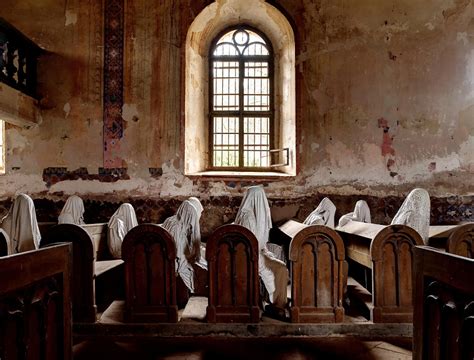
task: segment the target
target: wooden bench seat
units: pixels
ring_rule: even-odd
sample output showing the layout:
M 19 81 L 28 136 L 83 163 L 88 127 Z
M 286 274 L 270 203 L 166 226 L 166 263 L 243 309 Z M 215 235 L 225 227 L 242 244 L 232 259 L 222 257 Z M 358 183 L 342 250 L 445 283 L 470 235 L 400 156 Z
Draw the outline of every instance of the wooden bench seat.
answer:
M 98 236 L 99 233 L 103 233 L 104 224 L 91 224 L 84 227 L 72 224 L 59 224 L 49 229 L 46 235 L 42 238 L 41 247 L 56 243 L 69 242 L 73 243 L 73 288 L 72 292 L 73 312 L 73 318 L 74 322 L 95 322 L 97 319 L 97 303 L 107 303 L 110 297 L 115 297 L 115 294 L 109 295 L 108 290 L 114 291 L 120 289 L 121 284 L 123 283 L 122 260 L 107 260 L 103 261 L 97 260 L 98 249 L 100 248 L 99 241 L 103 239 L 102 235 Z M 100 296 L 96 296 L 96 281 L 105 276 L 105 274 L 110 275 L 104 282 L 104 286 L 107 287 L 107 291 L 101 291 Z M 94 240 L 88 231 L 92 231 L 96 236 Z M 110 272 L 114 270 L 114 275 Z
M 71 279 L 72 246 L 68 244 L 62 244 L 43 249 L 25 252 L 5 257 L 0 259 L 0 359 L 33 359 L 66 360 L 72 359 L 72 339 L 70 291 Z
M 413 247 L 417 245 L 423 245 L 423 240 L 415 230 L 405 225 L 392 225 L 388 226 L 351 221 L 344 226 L 336 229 L 343 239 L 347 257 L 371 270 L 372 274 L 372 290 L 373 308 L 371 314 L 371 320 L 375 322 L 412 322 L 413 311 L 412 288 Z
M 426 359 L 474 359 L 474 283 L 471 278 L 474 271 L 474 260 L 440 251 L 429 246 L 415 247 L 415 260 L 414 264 L 415 280 L 414 296 L 415 300 L 414 325 L 414 348 L 413 359 L 419 360 Z

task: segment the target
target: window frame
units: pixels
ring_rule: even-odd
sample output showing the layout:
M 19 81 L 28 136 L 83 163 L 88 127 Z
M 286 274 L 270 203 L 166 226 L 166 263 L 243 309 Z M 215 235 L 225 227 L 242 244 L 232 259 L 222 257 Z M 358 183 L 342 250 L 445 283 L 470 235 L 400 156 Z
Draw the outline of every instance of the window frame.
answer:
M 207 171 L 226 171 L 249 172 L 273 172 L 272 161 L 272 156 L 269 151 L 269 166 L 257 166 L 251 167 L 243 165 L 244 157 L 244 117 L 269 117 L 269 150 L 275 149 L 275 55 L 272 43 L 266 34 L 254 27 L 247 24 L 239 24 L 233 26 L 227 27 L 218 33 L 211 42 L 208 55 L 208 76 L 209 80 L 208 95 L 208 134 L 209 138 L 208 145 L 208 152 L 209 151 Z M 213 118 L 219 115 L 223 117 L 238 117 L 239 121 L 239 166 L 235 167 L 214 166 L 214 136 Z M 223 111 L 214 111 L 214 82 L 213 65 L 215 61 L 233 61 L 239 63 L 239 110 Z M 244 111 L 244 96 L 243 85 L 245 77 L 245 62 L 253 62 L 259 62 L 265 61 L 268 63 L 269 79 L 269 111 Z M 241 30 L 246 30 L 254 32 L 262 38 L 270 55 L 245 56 L 240 54 L 235 56 L 216 56 L 213 54 L 220 39 L 226 34 L 232 31 L 238 31 Z M 268 60 L 262 60 L 265 56 Z

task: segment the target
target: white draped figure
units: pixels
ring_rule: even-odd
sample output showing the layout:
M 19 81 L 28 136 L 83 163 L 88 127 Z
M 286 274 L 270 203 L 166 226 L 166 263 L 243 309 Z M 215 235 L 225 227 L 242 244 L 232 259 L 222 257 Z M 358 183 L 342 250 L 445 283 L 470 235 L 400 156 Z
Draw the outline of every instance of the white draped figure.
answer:
M 111 254 L 114 258 L 121 258 L 121 249 L 123 240 L 127 233 L 133 228 L 138 225 L 137 217 L 136 216 L 135 211 L 132 205 L 128 203 L 124 203 L 120 205 L 120 206 L 112 216 L 108 223 L 108 247 Z
M 391 223 L 393 225 L 397 224 L 406 225 L 412 228 L 418 232 L 427 245 L 429 237 L 430 213 L 430 199 L 429 194 L 425 189 L 417 188 L 409 193 Z
M 306 218 L 303 223 L 307 225 L 325 225 L 333 229 L 335 225 L 334 216 L 335 218 L 336 207 L 333 203 L 329 198 L 325 197 L 322 200 L 315 210 L 310 214 Z
M 256 186 L 248 188 L 245 194 L 239 209 L 234 223 L 245 227 L 251 231 L 257 239 L 259 244 L 259 274 L 269 295 L 270 302 L 274 305 L 280 308 L 284 308 L 287 302 L 287 295 L 288 273 L 285 263 L 275 257 L 267 248 L 267 244 L 269 235 L 269 231 L 272 225 L 271 220 L 271 214 L 267 198 L 262 187 Z
M 167 219 L 160 225 L 168 231 L 174 240 L 176 247 L 176 271 L 187 287 L 192 292 L 194 292 L 194 271 L 192 265 L 196 260 L 200 258 L 200 244 L 201 238 L 200 233 L 199 218 L 202 210 L 198 210 L 193 204 L 194 200 L 185 200 L 178 209 L 176 214 Z
M 60 224 L 67 223 L 79 225 L 83 225 L 84 223 L 83 215 L 85 210 L 84 209 L 84 205 L 82 199 L 78 196 L 74 195 L 69 197 L 66 201 L 64 206 L 58 218 L 58 223 Z
M 199 238 L 199 242 L 196 242 L 195 246 L 199 245 L 199 253 L 196 248 L 195 251 L 195 263 L 200 267 L 205 270 L 208 270 L 207 262 L 205 257 L 205 253 L 206 249 L 205 244 L 201 243 L 200 239 Z M 189 197 L 188 200 L 195 208 L 197 212 L 198 220 L 198 224 L 202 213 L 204 209 L 201 203 L 198 198 L 194 197 Z
M 342 227 L 351 221 L 356 221 L 366 223 L 371 223 L 371 219 L 370 210 L 367 202 L 363 200 L 357 201 L 355 206 L 354 211 L 344 215 L 339 219 L 338 227 Z
M 8 247 L 9 254 L 27 251 L 37 249 L 39 248 L 41 237 L 36 217 L 35 208 L 33 201 L 27 194 L 19 194 L 15 199 L 8 213 L 2 220 L 1 227 L 8 235 L 9 240 Z

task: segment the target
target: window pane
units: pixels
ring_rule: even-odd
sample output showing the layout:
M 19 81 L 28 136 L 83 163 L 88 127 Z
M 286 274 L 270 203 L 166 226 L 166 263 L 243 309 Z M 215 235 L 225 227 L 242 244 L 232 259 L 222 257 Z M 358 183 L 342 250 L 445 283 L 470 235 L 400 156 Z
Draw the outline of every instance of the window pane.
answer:
M 270 163 L 270 159 L 269 155 L 270 145 L 269 141 L 270 137 L 268 131 L 270 118 L 266 117 L 246 117 L 244 120 L 244 129 L 246 129 L 246 133 L 244 135 L 244 166 L 249 167 L 268 167 Z
M 238 167 L 239 140 L 239 121 L 238 117 L 213 117 L 213 128 L 215 129 L 213 139 L 214 139 L 213 150 L 213 167 Z M 219 132 L 215 131 L 219 128 Z

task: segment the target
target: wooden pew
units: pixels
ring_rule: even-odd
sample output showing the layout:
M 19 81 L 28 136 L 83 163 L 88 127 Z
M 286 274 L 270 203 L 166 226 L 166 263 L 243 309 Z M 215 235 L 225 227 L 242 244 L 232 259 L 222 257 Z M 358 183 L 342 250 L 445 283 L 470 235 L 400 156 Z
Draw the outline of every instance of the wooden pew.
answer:
M 142 224 L 135 227 L 125 236 L 122 246 L 122 257 L 125 263 L 125 320 L 129 322 L 178 322 L 178 310 L 176 296 L 176 274 L 175 270 L 176 252 L 175 244 L 170 234 L 163 228 L 154 224 Z
M 207 242 L 206 249 L 206 258 L 208 263 L 209 277 L 209 296 L 207 310 L 207 321 L 212 323 L 219 322 L 258 322 L 260 317 L 259 305 L 259 283 L 258 264 L 259 258 L 258 241 L 252 232 L 240 225 L 231 224 L 222 226 L 215 230 Z
M 93 240 L 90 235 L 83 227 L 72 224 L 60 224 L 51 228 L 46 235 L 41 241 L 41 247 L 56 243 L 67 242 L 73 243 L 73 288 L 72 292 L 73 310 L 73 318 L 74 322 L 95 322 L 97 318 L 96 291 L 96 282 L 97 278 L 103 276 L 112 270 L 117 271 L 116 277 L 122 278 L 119 267 L 124 263 L 121 259 L 96 261 L 96 247 Z
M 344 270 L 345 257 L 343 240 L 335 231 L 325 226 L 315 225 L 302 228 L 292 239 L 290 247 L 292 303 L 290 311 L 291 322 L 302 322 L 306 323 L 319 322 L 343 322 L 344 316 L 343 300 L 345 279 Z
M 423 240 L 417 232 L 408 226 L 400 225 L 392 225 L 388 226 L 351 221 L 343 227 L 336 229 L 344 241 L 347 257 L 360 264 L 372 270 L 372 298 L 371 321 L 389 323 L 398 322 L 412 322 L 413 311 L 412 288 L 413 247 L 417 245 L 423 245 Z
M 471 278 L 474 271 L 474 260 L 454 255 L 429 247 L 415 247 L 415 260 L 414 264 L 415 280 L 414 296 L 415 300 L 414 323 L 414 346 L 413 359 L 419 360 L 426 359 L 474 359 L 474 283 Z
M 474 258 L 474 223 L 468 223 L 457 227 L 450 235 L 446 244 L 446 251 L 450 253 L 470 258 Z
M 5 257 L 0 259 L 0 359 L 28 359 L 67 360 L 72 359 L 72 350 L 70 292 L 71 258 L 72 247 L 68 244 L 62 244 L 44 249 L 26 252 Z

